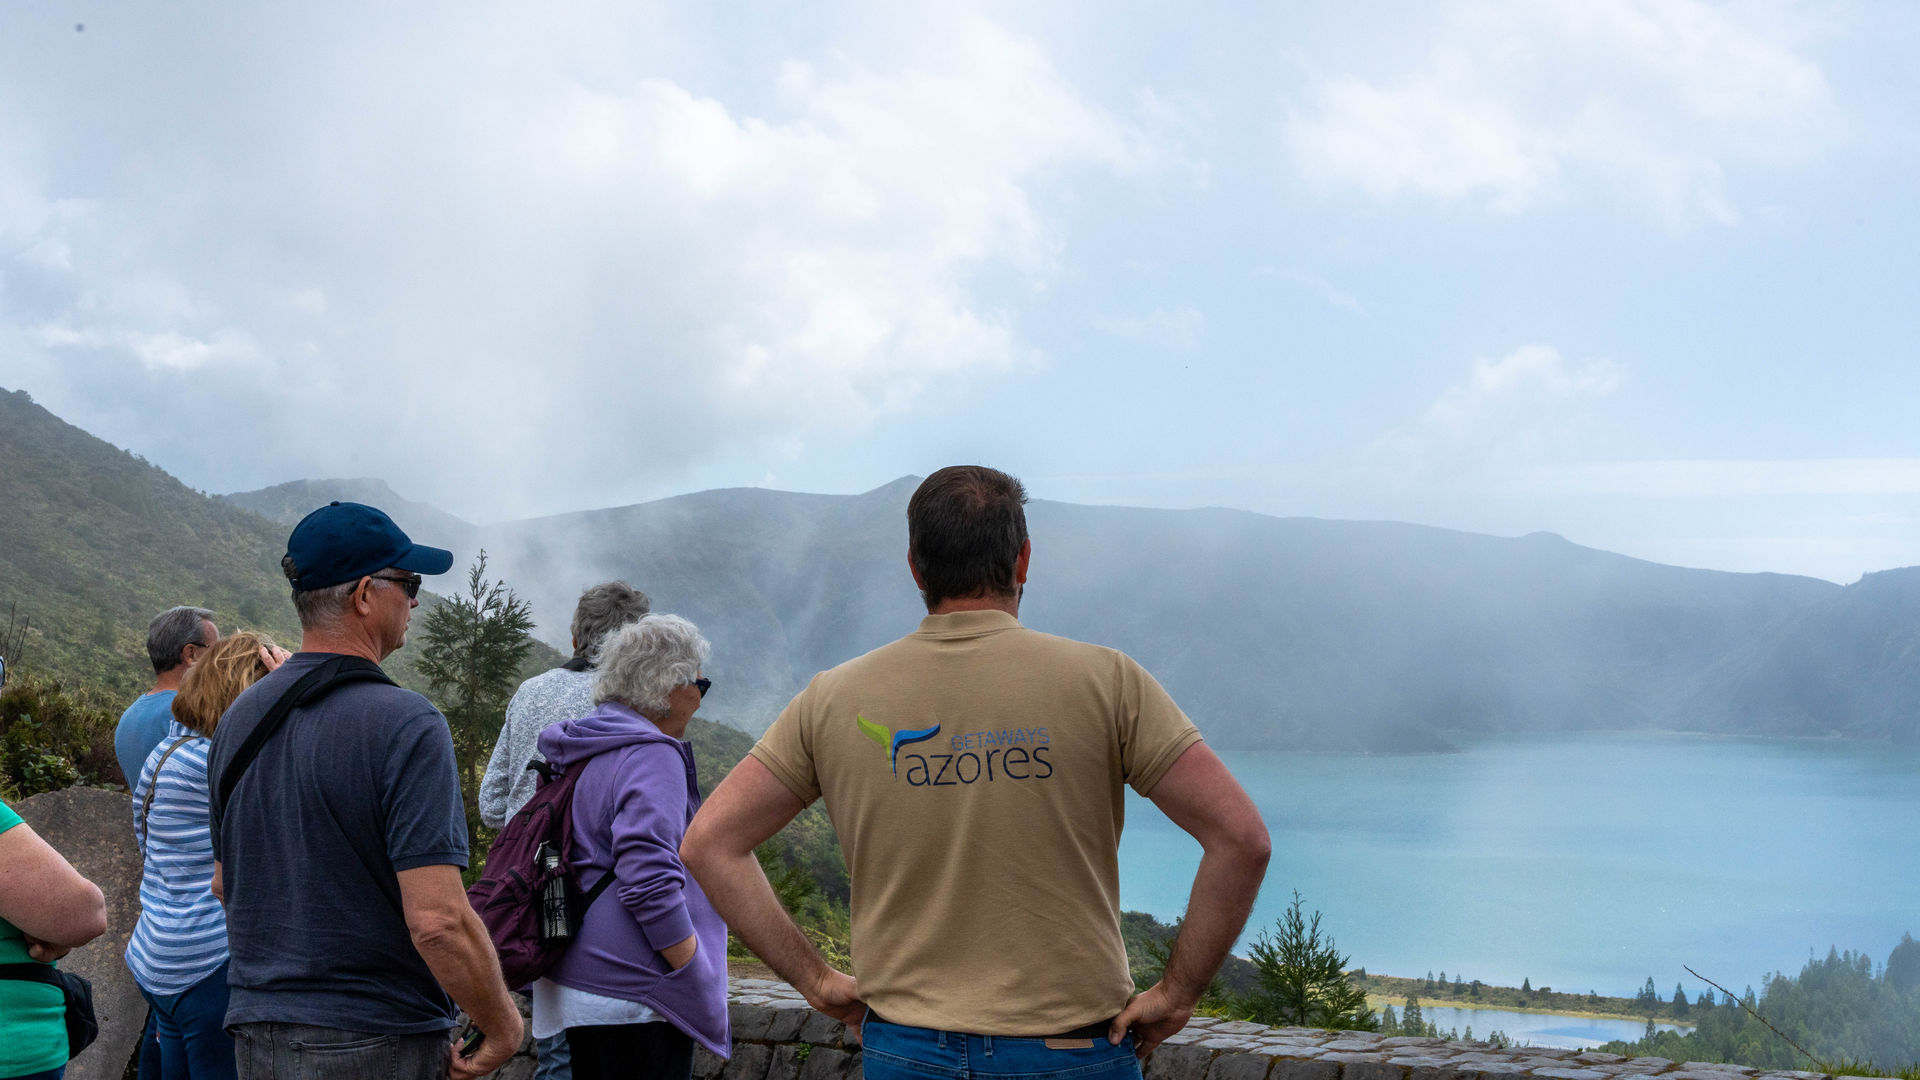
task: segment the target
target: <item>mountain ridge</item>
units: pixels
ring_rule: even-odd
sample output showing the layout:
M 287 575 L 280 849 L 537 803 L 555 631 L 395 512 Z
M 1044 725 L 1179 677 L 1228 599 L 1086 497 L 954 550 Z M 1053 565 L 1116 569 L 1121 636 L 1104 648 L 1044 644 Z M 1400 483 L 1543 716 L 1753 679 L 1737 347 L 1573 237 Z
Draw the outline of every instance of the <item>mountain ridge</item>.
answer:
M 1807 671 L 1798 689 L 1816 705 L 1796 711 L 1768 708 L 1764 677 L 1779 671 L 1755 650 L 1793 650 L 1800 618 L 1831 606 L 1838 624 L 1851 627 L 1862 588 L 1791 575 L 1679 568 L 1576 544 L 1551 532 L 1503 538 L 1405 522 L 1279 517 L 1226 507 L 1183 510 L 1083 505 L 1036 499 L 1027 508 L 1036 554 L 1021 619 L 1035 628 L 1123 649 L 1153 671 L 1221 747 L 1444 751 L 1456 737 L 1519 731 L 1625 729 L 1821 734 L 1910 741 L 1914 730 L 1898 710 L 1920 699 L 1920 680 L 1900 651 L 1871 671 L 1876 689 L 1843 694 L 1844 679 Z M 854 496 L 727 488 L 477 528 L 500 573 L 545 611 L 558 611 L 590 581 L 619 576 L 654 595 L 656 608 L 690 616 L 716 642 L 712 670 L 724 688 L 709 708 L 748 730 L 760 730 L 812 674 L 913 630 L 922 610 L 905 567 L 905 501 L 919 478 L 903 477 Z M 1894 630 L 1883 618 L 1868 637 Z

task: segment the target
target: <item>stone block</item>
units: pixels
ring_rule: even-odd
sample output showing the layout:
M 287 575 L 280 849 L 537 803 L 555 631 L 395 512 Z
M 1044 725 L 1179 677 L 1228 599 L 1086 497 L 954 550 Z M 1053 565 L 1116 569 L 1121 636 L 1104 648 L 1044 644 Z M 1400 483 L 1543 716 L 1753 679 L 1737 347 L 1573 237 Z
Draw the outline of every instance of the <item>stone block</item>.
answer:
M 1733 1073 L 1738 1073 L 1744 1075 L 1751 1075 L 1759 1071 L 1753 1068 L 1726 1063 L 1718 1063 L 1690 1061 L 1682 1064 L 1681 1068 L 1688 1070 Z
M 798 1080 L 846 1080 L 854 1061 L 854 1056 L 843 1051 L 824 1047 L 815 1047 L 809 1053 L 800 1071 Z
M 1403 1063 L 1408 1066 L 1408 1080 L 1457 1080 L 1466 1075 L 1458 1066 L 1451 1062 L 1437 1059 L 1426 1058 L 1405 1062 L 1395 1061 L 1396 1065 Z
M 1274 1059 L 1264 1052 L 1231 1052 L 1220 1054 L 1213 1062 L 1208 1073 L 1208 1080 L 1265 1080 L 1274 1063 Z
M 766 1042 L 768 1029 L 774 1017 L 773 1011 L 760 1005 L 729 1003 L 728 1010 L 732 1037 L 735 1042 Z
M 1398 1036 L 1382 1039 L 1381 1045 L 1391 1047 L 1434 1045 L 1441 1045 L 1443 1040 L 1421 1036 Z
M 809 1011 L 807 1020 L 803 1024 L 797 1040 L 819 1046 L 840 1047 L 846 1042 L 846 1029 L 844 1024 L 822 1013 L 815 1011 Z
M 721 1074 L 722 1080 L 766 1080 L 768 1069 L 772 1059 L 772 1048 L 761 1044 L 744 1044 L 736 1043 L 731 1057 Z
M 727 1064 L 726 1060 L 697 1045 L 693 1053 L 692 1076 L 700 1080 L 710 1080 L 721 1075 Z
M 1365 1060 L 1343 1063 L 1342 1080 L 1404 1080 L 1407 1072 L 1403 1068 L 1385 1061 L 1373 1060 Z
M 1660 1057 L 1644 1056 L 1630 1059 L 1627 1064 L 1637 1069 L 1656 1070 L 1664 1069 L 1674 1065 L 1672 1061 Z
M 1519 1061 L 1477 1061 L 1471 1065 L 1460 1063 L 1454 1063 L 1461 1076 L 1475 1076 L 1481 1080 L 1500 1080 L 1506 1076 L 1526 1076 L 1533 1068 L 1524 1067 Z
M 1624 1056 L 1594 1051 L 1577 1054 L 1574 1060 L 1588 1064 L 1616 1064 L 1627 1060 Z
M 1169 1046 L 1162 1043 L 1148 1060 L 1144 1073 L 1144 1080 L 1203 1080 L 1214 1055 L 1212 1051 L 1196 1046 Z
M 797 1007 L 783 1007 L 776 1005 L 767 1010 L 770 1015 L 764 1039 L 769 1042 L 781 1043 L 797 1041 L 800 1033 L 806 1022 L 813 1013 L 803 1003 Z
M 765 1080 L 797 1080 L 801 1068 L 800 1047 L 793 1045 L 777 1045 L 772 1048 L 772 1054 Z M 809 1047 L 809 1057 L 813 1050 Z
M 1343 1051 L 1327 1050 L 1321 1059 L 1340 1063 L 1344 1066 L 1351 1064 L 1384 1064 L 1385 1056 L 1383 1052 L 1377 1051 Z
M 1554 1080 L 1608 1080 L 1608 1073 L 1593 1069 L 1558 1067 L 1536 1068 L 1533 1075 Z
M 1283 1058 L 1274 1062 L 1267 1080 L 1337 1080 L 1340 1066 L 1333 1062 L 1317 1060 L 1309 1060 Z
M 100 1030 L 96 1042 L 67 1065 L 65 1076 L 73 1080 L 120 1080 L 145 1026 L 147 1006 L 123 960 L 125 947 L 140 913 L 138 892 L 143 867 L 132 833 L 129 796 L 123 792 L 91 788 L 71 788 L 36 795 L 13 806 L 24 822 L 66 858 L 82 875 L 100 887 L 105 897 L 108 929 L 100 938 L 70 953 L 58 963 L 61 969 L 84 977 L 90 981 Z
M 1269 1030 L 1266 1026 L 1249 1021 L 1222 1021 L 1214 1024 L 1211 1029 L 1217 1033 L 1237 1035 L 1264 1034 Z
M 1354 1052 L 1377 1051 L 1382 1047 L 1384 1040 L 1377 1037 L 1370 1039 L 1353 1036 L 1349 1034 L 1345 1034 L 1339 1039 L 1323 1044 L 1325 1049 L 1340 1052 Z

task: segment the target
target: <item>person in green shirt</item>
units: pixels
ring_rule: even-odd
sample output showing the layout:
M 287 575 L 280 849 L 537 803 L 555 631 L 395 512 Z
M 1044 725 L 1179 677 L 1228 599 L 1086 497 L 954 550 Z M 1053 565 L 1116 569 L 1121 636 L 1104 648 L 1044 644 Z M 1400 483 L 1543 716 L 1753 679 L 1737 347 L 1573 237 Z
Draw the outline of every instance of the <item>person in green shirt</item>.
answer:
M 49 963 L 104 933 L 107 921 L 102 893 L 4 803 L 0 801 L 0 964 L 31 962 Z M 57 987 L 35 982 L 0 980 L 0 1077 L 9 1080 L 58 1080 L 68 1061 L 63 995 Z

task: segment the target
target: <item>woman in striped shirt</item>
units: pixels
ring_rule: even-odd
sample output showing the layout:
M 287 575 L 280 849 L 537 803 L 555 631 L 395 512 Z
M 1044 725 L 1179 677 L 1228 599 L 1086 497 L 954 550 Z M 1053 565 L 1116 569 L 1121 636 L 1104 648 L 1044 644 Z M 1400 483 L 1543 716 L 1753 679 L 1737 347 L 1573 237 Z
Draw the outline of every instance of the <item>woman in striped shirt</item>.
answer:
M 145 862 L 140 893 L 142 912 L 127 946 L 126 961 L 151 1008 L 160 1054 L 160 1080 L 232 1080 L 237 1076 L 233 1044 L 223 1027 L 228 998 L 225 912 L 210 891 L 214 860 L 209 833 L 207 759 L 212 734 L 227 706 L 247 687 L 290 655 L 257 635 L 242 630 L 217 642 L 189 673 L 172 705 L 174 717 L 167 735 L 147 759 L 132 793 L 135 832 Z

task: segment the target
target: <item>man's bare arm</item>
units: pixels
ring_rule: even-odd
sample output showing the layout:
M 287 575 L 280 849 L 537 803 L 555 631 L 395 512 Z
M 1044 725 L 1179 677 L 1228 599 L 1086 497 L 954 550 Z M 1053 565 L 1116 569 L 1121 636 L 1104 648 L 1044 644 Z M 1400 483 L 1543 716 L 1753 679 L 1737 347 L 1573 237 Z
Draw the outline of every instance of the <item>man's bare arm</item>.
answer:
M 829 966 L 782 907 L 753 852 L 806 807 L 758 760 L 750 756 L 740 762 L 699 809 L 683 840 L 681 859 L 729 926 L 762 961 L 804 994 L 811 1006 L 857 1028 L 865 1013 L 853 978 Z
M 102 891 L 24 822 L 0 834 L 0 865 L 8 870 L 0 879 L 0 914 L 23 933 L 33 958 L 47 963 L 105 933 L 107 921 Z
M 1257 809 L 1222 761 L 1202 742 L 1185 751 L 1148 796 L 1175 823 L 1201 843 L 1203 853 L 1179 936 L 1160 981 L 1131 1001 L 1109 1030 L 1110 1041 L 1117 1044 L 1131 1027 L 1136 1037 L 1136 1052 L 1144 1056 L 1168 1036 L 1183 1027 L 1245 925 L 1270 857 L 1270 839 Z
M 504 1065 L 519 1047 L 523 1037 L 523 1021 L 507 990 L 489 935 L 468 902 L 457 865 L 433 865 L 398 872 L 405 919 L 414 944 L 438 982 L 487 1038 L 471 1057 L 459 1057 L 455 1048 L 450 1065 L 451 1080 L 471 1080 Z

